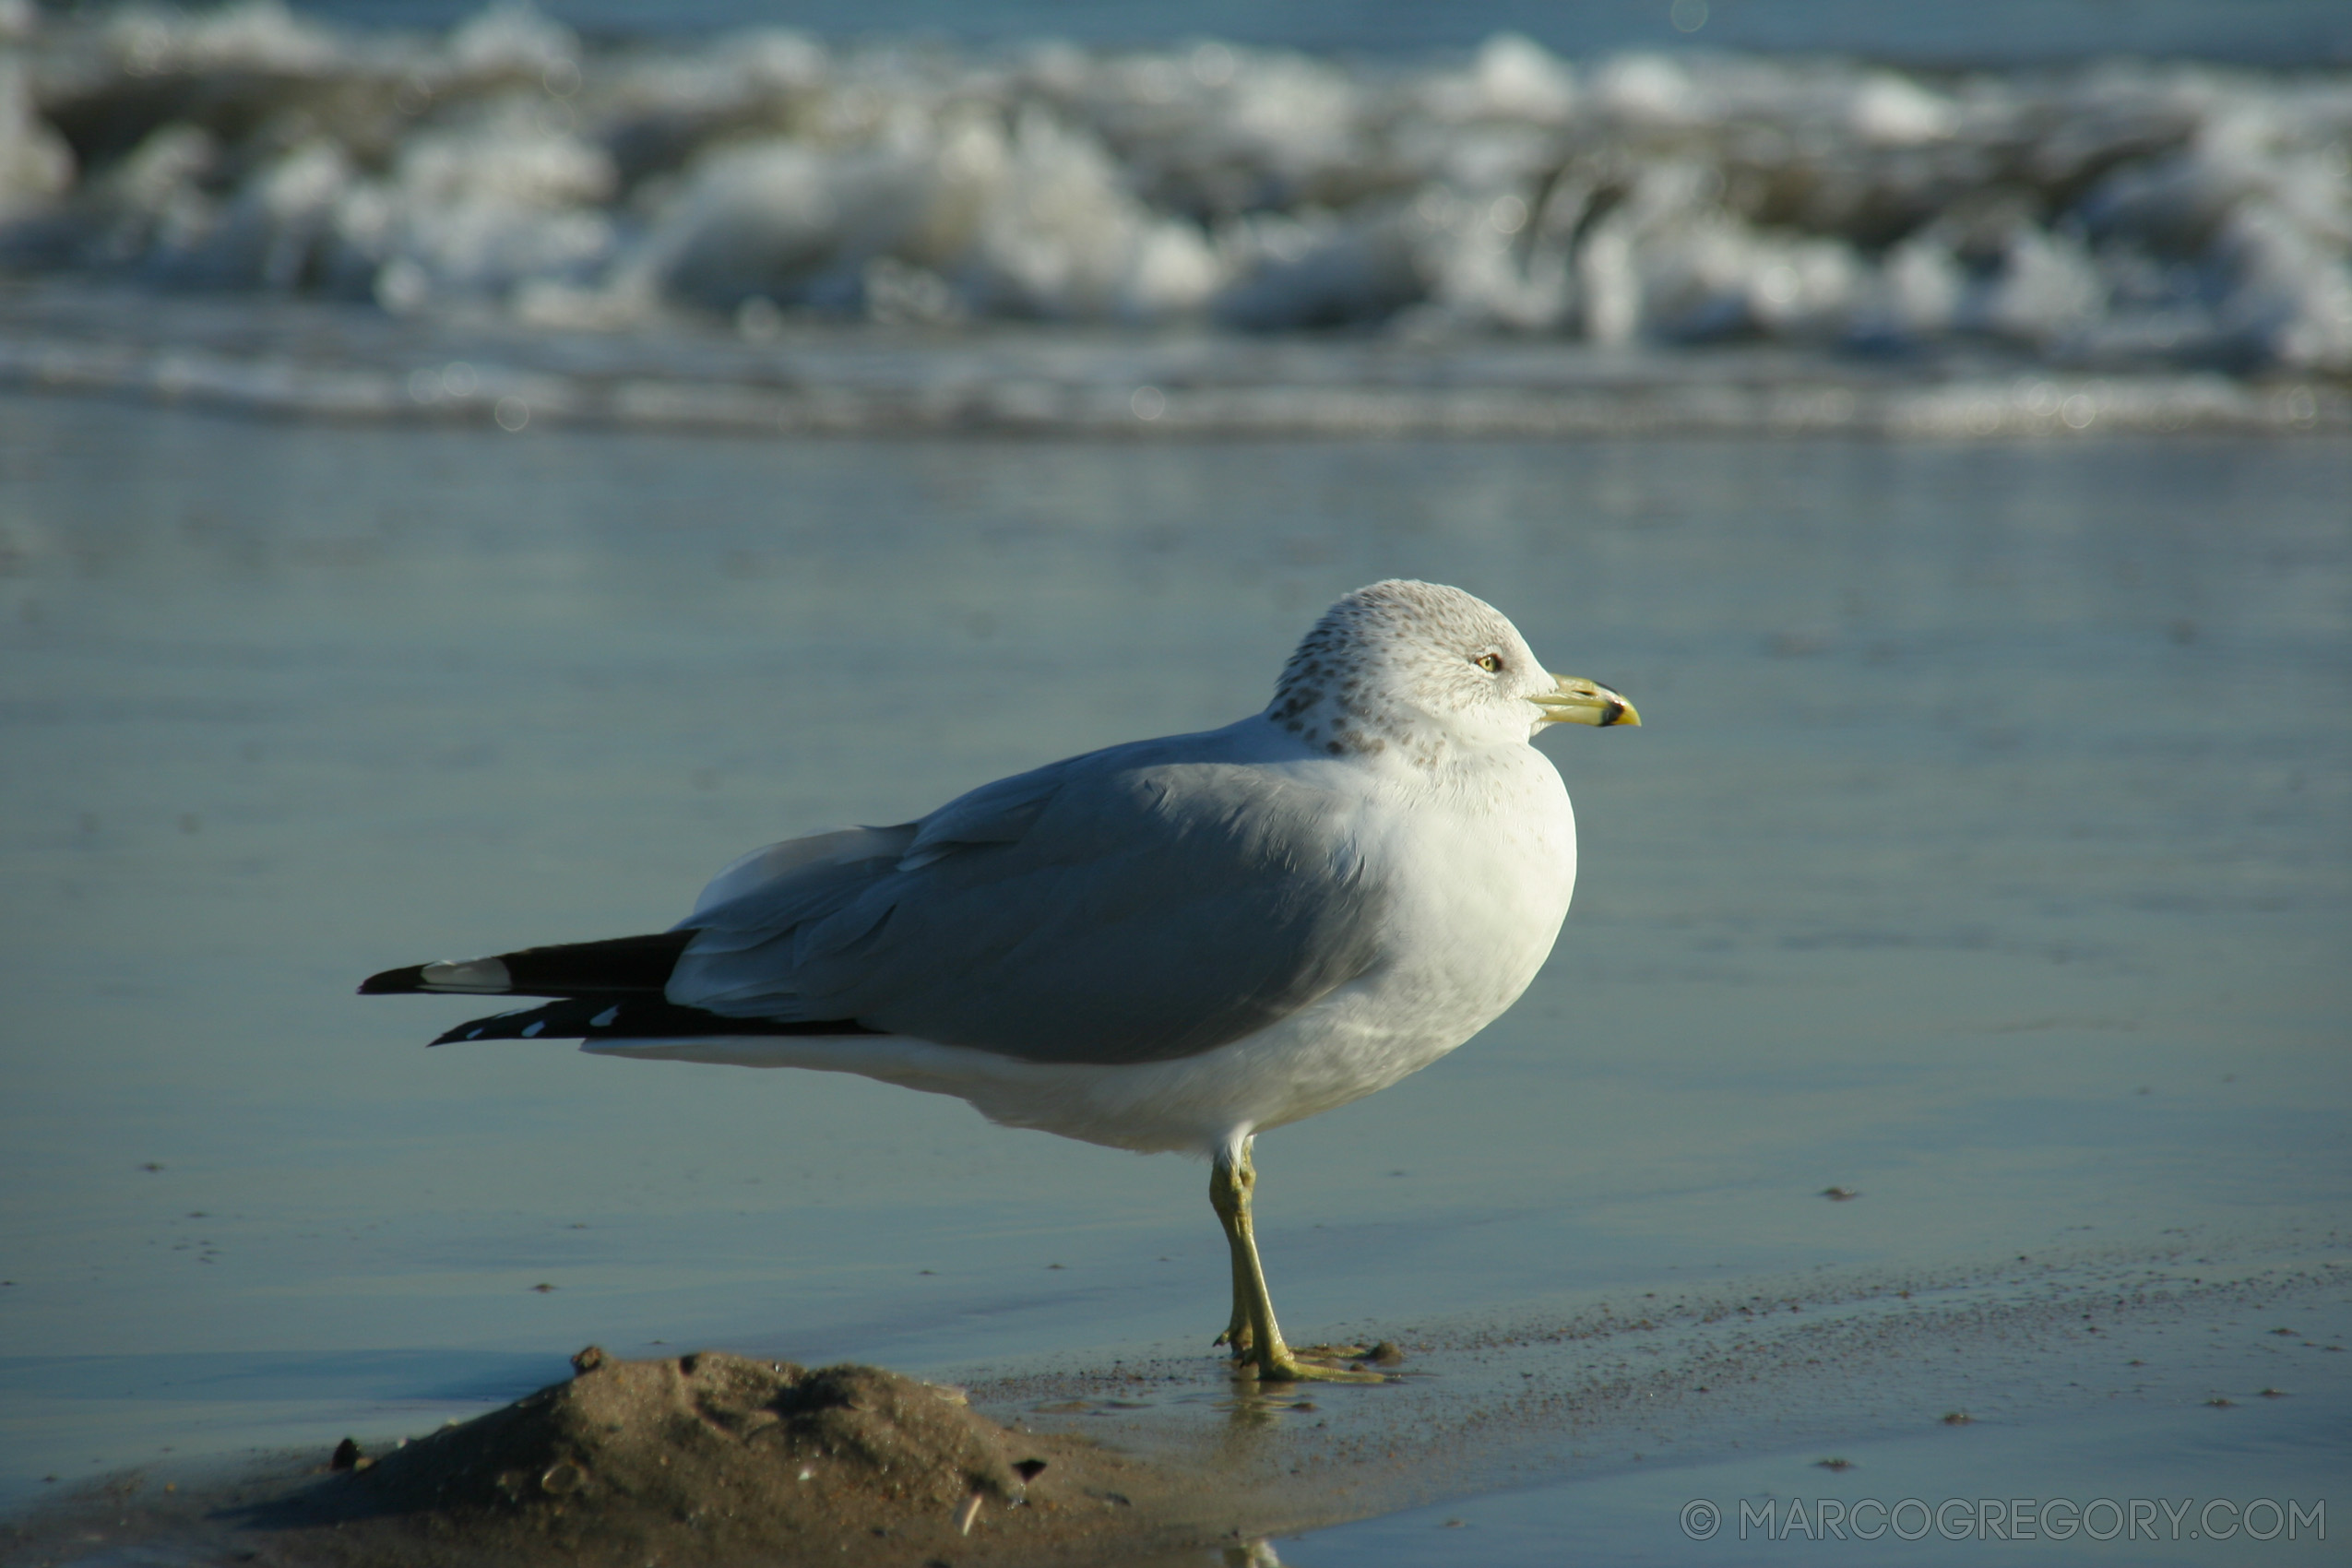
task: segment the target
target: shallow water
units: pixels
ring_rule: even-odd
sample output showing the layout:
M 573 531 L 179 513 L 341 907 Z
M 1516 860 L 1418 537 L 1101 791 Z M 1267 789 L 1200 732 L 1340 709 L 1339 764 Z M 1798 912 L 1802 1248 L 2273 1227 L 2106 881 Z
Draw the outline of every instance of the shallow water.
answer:
M 831 443 L 273 424 L 105 400 L 0 398 L 0 947 L 10 1092 L 0 1105 L 0 1503 L 117 1467 L 421 1428 L 556 1377 L 574 1347 L 709 1346 L 948 1374 L 1201 1354 L 1224 1314 L 1223 1255 L 1196 1168 L 991 1128 L 960 1105 L 848 1079 L 588 1059 L 554 1045 L 421 1051 L 468 1003 L 350 996 L 359 977 L 386 964 L 662 926 L 742 847 L 842 821 L 900 821 L 986 778 L 1093 745 L 1225 721 L 1258 705 L 1297 633 L 1336 593 L 1385 574 L 1453 580 L 1498 602 L 1554 667 L 1610 681 L 1641 704 L 1645 728 L 1549 739 L 1580 806 L 1585 876 L 1560 949 L 1522 1004 L 1455 1057 L 1375 1099 L 1268 1138 L 1259 1152 L 1268 1267 L 1292 1332 L 1463 1339 L 1467 1325 L 1768 1279 L 1934 1277 L 2000 1262 L 2230 1247 L 2248 1256 L 2336 1257 L 2348 1188 L 2346 927 L 2352 452 L 2334 442 L 1327 444 Z M 2341 1387 L 2311 1383 L 2294 1404 L 2240 1404 L 2344 1472 Z M 2097 1496 L 2141 1462 L 2051 1427 L 2041 1442 Z M 1987 1378 L 2028 1390 L 2065 1365 L 1979 1349 Z

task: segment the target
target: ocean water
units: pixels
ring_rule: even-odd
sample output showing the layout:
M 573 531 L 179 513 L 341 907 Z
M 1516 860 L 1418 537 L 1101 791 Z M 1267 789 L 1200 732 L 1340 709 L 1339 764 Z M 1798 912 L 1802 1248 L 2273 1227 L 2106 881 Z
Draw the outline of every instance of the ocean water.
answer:
M 541 10 L 591 36 L 618 37 L 709 32 L 783 22 L 830 38 L 884 35 L 940 37 L 975 44 L 1053 37 L 1104 43 L 1161 42 L 1173 33 L 1375 58 L 1474 46 L 1497 32 L 1517 32 L 1569 55 L 1631 50 L 1842 53 L 1940 68 L 2034 65 L 2111 55 L 2180 56 L 2293 68 L 2352 61 L 2352 25 L 2327 0 L 1996 0 L 1966 8 L 1877 6 L 1863 0 L 1789 0 L 1770 6 L 1734 0 L 1677 6 L 1667 0 L 1481 0 L 1442 7 L 1393 0 L 1211 0 L 1187 8 L 1176 23 L 1162 7 L 1131 4 L 1072 5 L 1054 0 L 991 0 L 972 5 L 932 0 L 874 0 L 860 5 L 805 0 L 785 6 L 759 0 L 685 0 L 656 8 L 626 0 L 554 0 Z M 301 12 L 375 28 L 436 31 L 462 21 L 481 8 L 467 0 L 303 0 Z
M 1547 740 L 1580 806 L 1586 871 L 1559 950 L 1520 1005 L 1457 1055 L 1382 1095 L 1263 1141 L 1261 1215 L 1272 1283 L 1294 1334 L 1397 1337 L 1432 1377 L 1328 1419 L 1443 1435 L 1461 1456 L 1384 1494 L 1440 1512 L 1276 1548 L 1299 1561 L 1411 1561 L 1481 1493 L 1455 1560 L 1522 1561 L 1579 1519 L 1663 1561 L 1698 1560 L 1674 1523 L 1682 1498 L 1826 1486 L 1825 1454 L 1923 1487 L 1902 1455 L 1955 1406 L 1983 1420 L 1935 1459 L 1937 1498 L 2035 1473 L 2079 1499 L 2174 1484 L 2193 1457 L 2198 1496 L 2342 1495 L 2347 1117 L 2346 921 L 2352 654 L 2352 452 L 2329 440 L 1217 442 L 724 439 L 678 434 L 267 421 L 107 398 L 6 394 L 0 409 L 0 973 L 9 1003 L 0 1150 L 0 1502 L 14 1507 L 118 1469 L 188 1478 L 214 1459 L 417 1431 L 560 1376 L 570 1349 L 722 1347 L 812 1361 L 855 1358 L 978 1383 L 1155 1361 L 1212 1397 L 1226 1284 L 1202 1169 L 990 1127 L 959 1104 L 846 1078 L 588 1059 L 558 1043 L 422 1050 L 469 1003 L 352 996 L 361 976 L 394 963 L 661 927 L 742 847 L 848 821 L 901 821 L 985 778 L 1094 745 L 1223 722 L 1259 705 L 1294 637 L 1337 592 L 1388 574 L 1456 581 L 1504 607 L 1548 660 L 1628 692 L 1645 727 Z M 1667 1457 L 1689 1483 L 1626 1479 Z
M 2337 5 L 1660 6 L 1211 8 L 1173 25 L 1137 7 L 556 7 L 409 5 L 42 7 L 13 0 L 0 24 L 0 378 L 382 417 L 855 430 L 1005 422 L 1038 430 L 1334 428 L 1521 434 L 1631 422 L 1684 431 L 1821 426 L 1937 434 L 2344 426 L 2352 348 L 2352 33 Z M 1811 392 L 1793 410 L 1710 394 L 1761 381 Z

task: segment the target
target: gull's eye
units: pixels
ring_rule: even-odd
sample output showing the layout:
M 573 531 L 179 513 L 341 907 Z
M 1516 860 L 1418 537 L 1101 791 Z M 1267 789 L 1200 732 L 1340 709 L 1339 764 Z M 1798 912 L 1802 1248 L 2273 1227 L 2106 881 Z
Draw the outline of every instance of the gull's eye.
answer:
M 1503 667 L 1503 661 L 1500 656 L 1491 652 L 1479 656 L 1475 661 L 1478 667 L 1490 674 L 1498 673 Z

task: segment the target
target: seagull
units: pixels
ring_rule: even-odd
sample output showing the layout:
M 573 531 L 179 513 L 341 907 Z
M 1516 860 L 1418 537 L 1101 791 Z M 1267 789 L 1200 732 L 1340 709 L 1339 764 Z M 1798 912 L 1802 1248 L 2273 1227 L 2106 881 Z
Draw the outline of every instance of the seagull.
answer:
M 1287 661 L 1265 708 L 1222 729 L 1114 745 L 981 786 L 915 822 L 821 832 L 754 849 L 723 869 L 670 932 L 416 965 L 370 977 L 361 992 L 516 995 L 553 1000 L 461 1025 L 433 1042 L 566 1038 L 600 1055 L 844 1072 L 965 1099 L 992 1120 L 1119 1148 L 1204 1154 L 1231 1260 L 1232 1313 L 1218 1343 L 1260 1381 L 1379 1381 L 1334 1347 L 1292 1350 L 1277 1325 L 1253 1234 L 1254 1137 L 1384 1088 L 1459 1047 L 1517 1000 L 1550 954 L 1569 906 L 1578 861 L 1573 809 L 1559 772 L 1529 742 L 1550 724 L 1639 725 L 1633 705 L 1595 681 L 1549 674 L 1507 617 L 1458 588 L 1388 579 L 1347 594 L 1320 617 Z

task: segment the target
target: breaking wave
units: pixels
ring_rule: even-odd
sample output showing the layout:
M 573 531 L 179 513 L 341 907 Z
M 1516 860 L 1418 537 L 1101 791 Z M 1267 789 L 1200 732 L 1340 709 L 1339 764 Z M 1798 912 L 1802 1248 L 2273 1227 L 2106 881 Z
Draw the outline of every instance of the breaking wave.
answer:
M 2352 373 L 2352 72 L 2277 73 L 2174 61 L 1935 76 L 1831 59 L 1630 54 L 1571 62 L 1507 34 L 1460 58 L 1357 63 L 1206 40 L 1155 50 L 829 43 L 785 30 L 594 44 L 523 5 L 498 5 L 441 36 L 334 29 L 265 0 L 192 14 L 135 6 L 63 17 L 0 0 L 0 271 L 24 280 L 72 279 L 162 299 L 196 291 L 371 303 L 395 318 L 592 330 L 726 325 L 754 344 L 812 324 L 875 323 L 953 333 L 1014 320 L 1198 331 L 1236 340 L 1323 330 L 1411 345 L 1572 340 L 1604 350 L 1763 343 L 1903 364 L 1974 352 L 2090 374 Z

